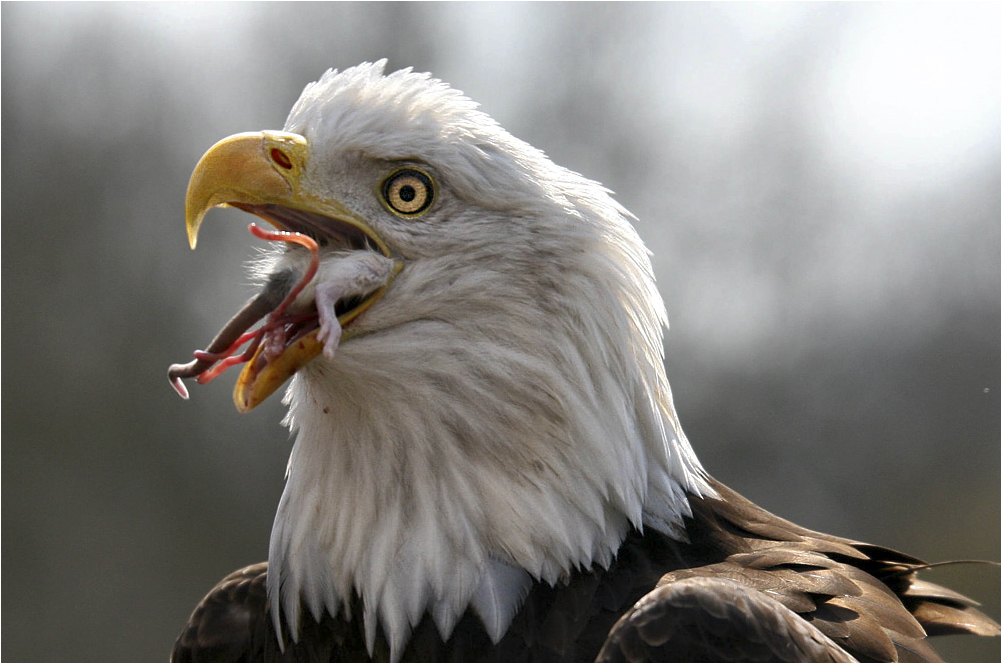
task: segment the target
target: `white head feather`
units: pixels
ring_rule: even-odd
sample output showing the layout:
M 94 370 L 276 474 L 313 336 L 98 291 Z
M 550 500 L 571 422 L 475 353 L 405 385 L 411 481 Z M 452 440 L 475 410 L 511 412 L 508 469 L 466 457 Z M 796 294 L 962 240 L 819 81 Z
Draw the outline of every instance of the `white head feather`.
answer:
M 533 578 L 555 584 L 576 567 L 608 566 L 629 529 L 643 526 L 682 538 L 681 519 L 690 512 L 685 494 L 713 493 L 676 417 L 663 365 L 662 337 L 667 321 L 646 251 L 623 210 L 602 186 L 552 163 L 542 152 L 511 136 L 458 91 L 431 77 L 406 70 L 383 76 L 384 61 L 326 74 L 305 89 L 284 127 L 309 139 L 312 154 L 303 179 L 316 195 L 334 198 L 367 220 L 404 260 L 405 266 L 384 296 L 352 325 L 356 333 L 330 360 L 319 357 L 297 373 L 287 391 L 288 422 L 296 437 L 271 539 L 268 580 L 276 626 L 282 612 L 295 637 L 301 599 L 314 615 L 339 611 L 356 591 L 362 598 L 370 649 L 379 621 L 396 658 L 424 612 L 431 612 L 445 639 L 460 615 L 472 606 L 496 641 L 505 631 Z M 434 207 L 419 219 L 398 219 L 379 204 L 376 185 L 402 161 L 423 166 L 437 185 Z

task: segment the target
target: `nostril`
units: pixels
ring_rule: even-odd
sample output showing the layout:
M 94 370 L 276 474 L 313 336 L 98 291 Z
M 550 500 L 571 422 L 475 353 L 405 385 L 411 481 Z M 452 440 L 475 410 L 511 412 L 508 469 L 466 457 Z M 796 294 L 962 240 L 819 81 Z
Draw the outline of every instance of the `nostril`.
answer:
M 281 167 L 288 170 L 292 168 L 292 162 L 286 153 L 277 148 L 271 148 L 270 154 L 272 161 Z

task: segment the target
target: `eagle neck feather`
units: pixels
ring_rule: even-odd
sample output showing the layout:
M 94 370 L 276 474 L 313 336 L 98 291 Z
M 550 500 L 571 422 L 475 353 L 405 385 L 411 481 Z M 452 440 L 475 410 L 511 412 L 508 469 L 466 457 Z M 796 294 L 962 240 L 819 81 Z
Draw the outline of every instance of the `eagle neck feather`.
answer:
M 359 337 L 342 346 L 333 361 L 319 359 L 301 370 L 288 389 L 289 424 L 296 436 L 270 544 L 269 593 L 278 632 L 281 612 L 295 640 L 301 605 L 316 618 L 346 610 L 354 592 L 361 596 L 370 651 L 380 625 L 395 657 L 402 653 L 411 630 L 428 611 L 446 640 L 459 616 L 472 607 L 495 641 L 503 635 L 533 580 L 556 584 L 577 567 L 608 566 L 629 529 L 643 525 L 679 537 L 682 518 L 690 513 L 685 494 L 713 494 L 675 418 L 659 351 L 649 355 L 653 363 L 627 362 L 622 334 L 580 332 L 607 319 L 626 325 L 609 312 L 579 313 L 574 326 L 492 342 L 458 319 L 450 320 L 445 306 L 442 320 L 418 320 Z M 498 321 L 477 323 L 533 332 L 541 328 L 514 307 L 497 313 Z

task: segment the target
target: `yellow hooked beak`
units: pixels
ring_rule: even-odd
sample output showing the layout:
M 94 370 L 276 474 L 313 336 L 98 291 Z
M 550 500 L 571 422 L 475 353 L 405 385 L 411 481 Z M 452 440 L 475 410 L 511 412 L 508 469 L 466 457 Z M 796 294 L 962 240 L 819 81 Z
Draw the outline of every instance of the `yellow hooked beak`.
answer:
M 368 224 L 338 202 L 314 196 L 301 188 L 301 178 L 309 156 L 309 144 L 303 136 L 286 132 L 265 131 L 232 135 L 212 146 L 199 161 L 190 179 L 186 199 L 186 224 L 190 246 L 194 249 L 202 221 L 207 211 L 216 206 L 233 206 L 257 215 L 283 231 L 297 231 L 283 222 L 293 218 L 296 211 L 308 213 L 315 222 L 314 230 L 329 222 L 331 227 L 349 225 L 351 233 L 364 235 L 384 255 L 391 257 L 390 249 Z M 235 385 L 234 400 L 238 411 L 246 413 L 265 400 L 301 367 L 315 358 L 323 349 L 316 330 L 291 344 L 277 357 L 265 362 L 260 347 L 246 364 Z M 387 290 L 386 285 L 337 318 L 343 327 L 372 305 Z

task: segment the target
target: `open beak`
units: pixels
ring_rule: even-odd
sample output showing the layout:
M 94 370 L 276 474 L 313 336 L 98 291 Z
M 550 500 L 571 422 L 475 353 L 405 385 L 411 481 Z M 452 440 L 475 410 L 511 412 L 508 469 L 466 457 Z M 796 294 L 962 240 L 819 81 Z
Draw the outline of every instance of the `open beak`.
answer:
M 315 254 L 317 244 L 338 249 L 376 251 L 391 259 L 390 249 L 368 224 L 336 201 L 321 199 L 301 189 L 301 179 L 309 154 L 309 144 L 303 136 L 286 132 L 264 131 L 238 134 L 222 140 L 209 149 L 197 164 L 188 187 L 186 201 L 186 224 L 190 246 L 195 249 L 199 229 L 206 213 L 215 206 L 232 206 L 259 216 L 281 231 L 312 238 Z M 235 386 L 234 401 L 238 411 L 246 413 L 265 400 L 301 367 L 312 360 L 322 351 L 323 345 L 318 339 L 315 318 L 301 316 L 295 325 L 288 324 L 288 337 L 280 353 L 263 353 L 263 346 L 258 346 L 248 358 Z M 262 317 L 274 313 L 285 294 L 276 292 L 281 288 L 270 283 L 263 292 L 251 300 L 220 332 L 206 351 L 196 353 L 196 360 L 186 365 L 173 365 L 169 371 L 170 380 L 184 397 L 187 393 L 179 379 L 197 376 L 200 382 L 210 380 L 217 372 L 208 371 L 233 350 L 238 341 L 248 337 L 247 330 Z M 375 302 L 386 290 L 388 284 L 337 311 L 338 321 L 344 327 Z M 348 328 L 342 338 L 351 334 Z

